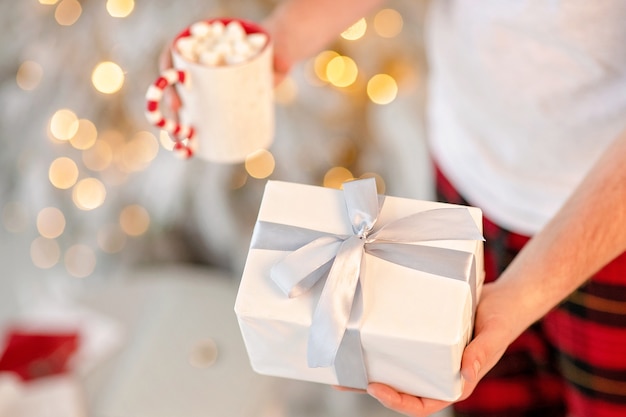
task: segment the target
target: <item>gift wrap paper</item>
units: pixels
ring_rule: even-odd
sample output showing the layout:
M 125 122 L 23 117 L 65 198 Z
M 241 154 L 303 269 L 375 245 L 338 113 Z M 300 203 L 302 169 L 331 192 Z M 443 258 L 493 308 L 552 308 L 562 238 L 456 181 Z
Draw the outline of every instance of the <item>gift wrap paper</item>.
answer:
M 429 273 L 386 260 L 365 251 L 361 260 L 358 284 L 345 335 L 346 340 L 351 338 L 361 345 L 361 352 L 340 353 L 343 367 L 363 367 L 368 382 L 381 382 L 408 394 L 451 401 L 457 399 L 461 393 L 460 363 L 463 351 L 471 336 L 476 302 L 484 279 L 483 264 L 483 238 L 475 240 L 435 240 L 416 243 L 430 248 L 447 248 L 473 255 L 472 270 L 460 279 Z M 288 296 L 272 278 L 271 271 L 293 251 L 268 249 L 257 242 L 268 236 L 260 236 L 268 223 L 285 226 L 283 234 L 296 233 L 302 228 L 340 236 L 355 235 L 342 190 L 276 181 L 268 181 L 259 211 L 258 218 L 235 304 L 235 310 L 253 370 L 261 374 L 315 382 L 364 388 L 363 383 L 352 383 L 350 378 L 339 380 L 336 365 L 312 367 L 308 359 L 308 341 L 313 318 L 326 278 L 322 277 L 308 290 Z M 460 208 L 466 210 L 478 233 L 482 233 L 482 212 L 476 208 L 386 196 L 377 196 L 380 208 L 374 229 L 407 216 L 436 209 Z

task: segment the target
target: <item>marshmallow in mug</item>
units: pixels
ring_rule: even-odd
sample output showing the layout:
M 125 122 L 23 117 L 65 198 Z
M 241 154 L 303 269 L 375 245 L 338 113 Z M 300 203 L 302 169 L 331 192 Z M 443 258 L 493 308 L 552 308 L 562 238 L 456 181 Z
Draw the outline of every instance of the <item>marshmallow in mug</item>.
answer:
M 267 34 L 261 33 L 247 34 L 241 24 L 237 21 L 232 21 L 225 25 L 222 21 L 198 22 L 190 26 L 190 36 L 179 38 L 176 42 L 175 46 L 181 56 L 190 61 L 209 66 L 215 66 L 232 65 L 244 62 L 259 53 L 268 42 Z

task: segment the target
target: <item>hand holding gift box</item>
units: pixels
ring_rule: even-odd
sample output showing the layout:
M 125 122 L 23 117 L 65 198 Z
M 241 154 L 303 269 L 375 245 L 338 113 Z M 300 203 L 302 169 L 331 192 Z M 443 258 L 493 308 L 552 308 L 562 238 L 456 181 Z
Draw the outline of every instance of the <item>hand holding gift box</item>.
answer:
M 377 196 L 374 179 L 345 183 L 343 192 L 326 188 L 270 181 L 267 185 L 238 294 L 235 308 L 253 368 L 259 373 L 364 389 L 368 382 L 382 382 L 409 394 L 448 400 L 456 399 L 461 394 L 460 358 L 471 334 L 473 316 L 483 277 L 482 256 L 481 211 L 474 208 L 389 197 Z

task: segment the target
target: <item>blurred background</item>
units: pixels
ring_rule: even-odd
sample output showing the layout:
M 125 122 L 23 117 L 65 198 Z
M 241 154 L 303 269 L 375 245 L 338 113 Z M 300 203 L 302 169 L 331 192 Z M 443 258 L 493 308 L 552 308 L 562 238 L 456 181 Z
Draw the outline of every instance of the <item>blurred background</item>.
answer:
M 206 17 L 231 16 L 260 21 L 278 4 L 279 0 L 150 0 L 31 0 L 0 3 L 3 35 L 0 39 L 0 144 L 0 213 L 0 335 L 6 342 L 12 331 L 34 328 L 49 335 L 77 328 L 81 341 L 61 384 L 50 384 L 51 378 L 35 378 L 28 384 L 0 380 L 0 414 L 13 406 L 12 416 L 61 415 L 41 406 L 49 396 L 63 397 L 68 408 L 63 415 L 114 416 L 317 416 L 394 416 L 366 396 L 336 392 L 327 387 L 254 375 L 250 370 L 232 308 L 265 182 L 270 178 L 338 188 L 347 178 L 376 177 L 380 193 L 422 199 L 432 198 L 424 137 L 423 112 L 427 69 L 423 53 L 423 18 L 428 2 L 391 0 L 381 9 L 355 23 L 323 51 L 302 64 L 276 89 L 277 135 L 270 150 L 254 153 L 243 164 L 219 165 L 196 159 L 182 160 L 170 151 L 172 143 L 167 134 L 149 125 L 144 116 L 144 92 L 158 75 L 158 58 L 165 45 L 183 28 Z

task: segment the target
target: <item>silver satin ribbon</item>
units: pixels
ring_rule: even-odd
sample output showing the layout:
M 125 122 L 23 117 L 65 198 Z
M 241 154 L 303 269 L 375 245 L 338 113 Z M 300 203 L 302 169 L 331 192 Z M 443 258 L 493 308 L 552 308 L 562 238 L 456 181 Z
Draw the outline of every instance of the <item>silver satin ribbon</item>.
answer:
M 464 280 L 469 276 L 474 306 L 476 302 L 475 287 L 475 259 L 472 253 L 444 248 L 416 245 L 420 242 L 443 240 L 484 240 L 468 210 L 462 207 L 440 208 L 416 213 L 375 228 L 381 206 L 374 178 L 343 183 L 343 189 L 347 212 L 354 234 L 341 235 L 281 224 L 261 221 L 257 222 L 250 247 L 291 252 L 274 266 L 270 273 L 273 280 L 282 291 L 291 298 L 307 292 L 320 278 L 327 277 L 313 316 L 309 334 L 307 355 L 308 367 L 328 367 L 334 365 L 339 385 L 365 389 L 368 382 L 358 328 L 349 328 L 348 324 L 358 291 L 364 252 L 405 267 L 453 279 Z

